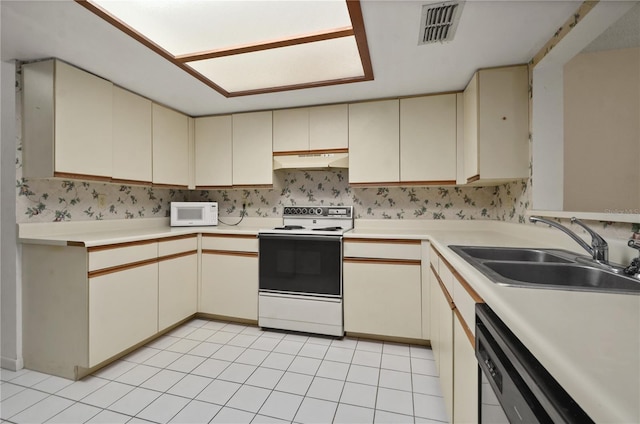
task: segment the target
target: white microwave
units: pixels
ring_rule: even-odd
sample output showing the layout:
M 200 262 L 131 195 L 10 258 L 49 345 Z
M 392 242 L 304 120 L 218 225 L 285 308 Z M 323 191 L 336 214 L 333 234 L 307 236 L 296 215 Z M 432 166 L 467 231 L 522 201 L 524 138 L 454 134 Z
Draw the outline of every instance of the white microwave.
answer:
M 170 202 L 170 216 L 171 226 L 214 226 L 218 224 L 218 206 L 217 202 Z

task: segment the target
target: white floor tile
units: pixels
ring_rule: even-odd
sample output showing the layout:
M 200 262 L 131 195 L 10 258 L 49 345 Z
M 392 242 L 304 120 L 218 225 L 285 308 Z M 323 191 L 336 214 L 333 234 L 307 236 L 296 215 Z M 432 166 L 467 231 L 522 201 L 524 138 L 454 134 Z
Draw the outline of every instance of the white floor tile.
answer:
M 314 337 L 310 337 L 307 343 L 316 344 L 326 346 L 330 346 L 333 339 L 334 338 L 328 337 L 320 336 L 316 336 Z
M 413 400 L 412 393 L 410 392 L 379 387 L 376 405 L 376 410 L 380 410 L 413 416 Z
M 309 375 L 293 373 L 289 372 L 285 372 L 285 373 L 280 380 L 276 386 L 275 390 L 294 394 L 303 395 L 306 393 L 313 379 L 313 377 Z
M 263 331 L 262 337 L 272 338 L 274 339 L 281 340 L 285 338 L 286 333 L 281 331 L 271 330 L 268 329 Z
M 223 407 L 213 419 L 210 423 L 215 423 L 234 424 L 232 423 L 244 424 L 249 423 L 254 418 L 255 414 L 248 412 L 235 409 L 227 407 Z
M 187 375 L 184 373 L 166 369 L 163 369 L 152 377 L 144 382 L 140 387 L 152 390 L 161 392 L 165 392 L 171 388 L 175 384 Z
M 307 357 L 318 359 L 323 359 L 329 347 L 328 345 L 322 345 L 314 344 L 307 342 L 303 346 L 299 352 L 298 351 L 298 356 Z
M 80 400 L 108 383 L 110 381 L 91 376 L 88 376 L 81 380 L 73 382 L 72 384 L 57 392 L 57 395 L 63 397 L 74 400 Z
M 221 360 L 230 361 L 230 362 L 234 361 L 244 352 L 245 348 L 240 347 L 236 346 L 225 345 L 215 352 L 211 357 L 212 358 Z
M 256 326 L 249 326 L 247 327 L 241 331 L 241 334 L 260 336 L 263 334 L 263 330 Z
M 149 359 L 161 351 L 157 349 L 144 346 L 124 357 L 123 360 L 140 364 Z
M 263 362 L 261 366 L 268 368 L 272 368 L 276 369 L 285 370 L 289 367 L 295 357 L 295 356 L 282 353 L 272 352 L 267 357 Z
M 303 342 L 293 341 L 284 339 L 272 350 L 275 352 L 282 353 L 286 354 L 295 355 L 299 352 L 304 344 Z
M 167 369 L 188 373 L 193 370 L 203 362 L 206 358 L 201 357 L 195 355 L 185 354 L 167 366 Z
M 389 342 L 384 342 L 383 349 L 383 354 L 388 354 L 404 356 L 410 356 L 410 349 L 409 345 Z
M 371 352 L 378 353 L 382 353 L 383 347 L 383 343 L 381 342 L 366 340 L 358 340 L 356 347 L 356 350 L 366 351 Z
M 241 385 L 237 383 L 230 382 L 219 380 L 213 380 L 196 398 L 196 399 L 221 405 L 225 405 L 233 395 L 239 389 Z
M 213 381 L 211 378 L 204 377 L 196 375 L 189 374 L 179 381 L 168 390 L 167 393 L 193 399 L 208 385 Z
M 442 396 L 442 394 L 439 377 L 436 377 L 418 374 L 412 374 L 413 386 L 413 392 L 415 393 L 426 394 L 434 396 Z
M 45 380 L 50 377 L 50 375 L 42 373 L 36 371 L 28 370 L 28 371 L 12 379 L 11 383 L 26 387 L 31 387 Z
M 165 349 L 171 351 L 181 353 L 186 353 L 193 349 L 202 342 L 201 341 L 188 339 L 180 339 L 175 343 Z
M 369 424 L 373 422 L 374 416 L 374 409 L 340 403 L 338 406 L 333 423 L 339 424 Z
M 129 371 L 115 379 L 115 381 L 135 386 L 138 386 L 159 372 L 162 369 L 142 364 L 139 364 Z
M 335 402 L 305 397 L 302 402 L 295 416 L 294 421 L 297 423 L 329 423 L 333 421 L 338 404 Z
M 134 389 L 134 387 L 132 386 L 112 381 L 84 398 L 80 401 L 83 403 L 102 408 L 106 408 L 113 403 Z
M 157 423 L 166 423 L 174 416 L 178 413 L 189 403 L 189 399 L 181 397 L 165 394 L 164 393 L 139 413 L 136 416 Z
M 10 381 L 15 378 L 25 373 L 27 373 L 30 371 L 27 369 L 23 369 L 16 371 L 11 370 L 2 368 L 4 369 L 0 369 L 0 377 L 1 381 L 6 381 L 4 382 Z
M 222 407 L 218 405 L 211 404 L 211 403 L 193 400 L 182 409 L 182 410 L 168 422 L 180 424 L 197 424 L 208 423 L 219 411 Z
M 211 336 L 206 340 L 207 342 L 223 344 L 223 345 L 227 343 L 236 336 L 236 333 L 234 333 L 223 331 L 218 331 Z
M 339 347 L 334 346 L 330 346 L 323 360 L 339 362 L 350 363 L 353 357 L 354 353 L 354 349 L 347 349 Z
M 285 333 L 283 340 L 299 342 L 304 344 L 305 343 L 310 339 L 310 336 L 306 334 L 302 333 Z
M 212 355 L 224 345 L 217 343 L 206 342 L 202 342 L 188 352 L 190 355 L 194 355 L 204 357 L 210 357 Z
M 435 360 L 434 354 L 432 349 L 425 346 L 411 345 L 410 348 L 410 356 L 413 358 L 422 359 Z
M 104 410 L 99 413 L 87 421 L 88 424 L 115 424 L 126 423 L 133 417 L 123 414 L 122 414 L 107 410 Z
M 168 351 L 162 351 L 145 361 L 143 364 L 160 368 L 164 368 L 176 360 L 182 355 L 180 353 Z
M 359 339 L 346 337 L 342 339 L 333 339 L 331 343 L 331 346 L 333 346 L 350 349 L 354 350 L 356 347 Z
M 218 377 L 218 379 L 235 382 L 243 384 L 256 369 L 256 366 L 237 363 L 231 363 Z
M 156 349 L 162 350 L 170 346 L 182 338 L 180 337 L 175 337 L 168 335 L 164 335 L 154 340 L 145 346 Z
M 49 378 L 33 386 L 32 388 L 38 390 L 53 394 L 66 387 L 73 383 L 73 380 L 71 380 L 56 376 L 50 376 Z
M 8 382 L 3 382 L 0 386 L 0 401 L 4 401 L 10 397 L 26 389 L 25 387 L 12 384 Z
M 430 419 L 441 421 L 448 421 L 444 399 L 440 397 L 413 393 L 415 413 L 416 417 L 420 417 Z
M 377 424 L 414 424 L 414 417 L 411 415 L 403 415 L 395 413 L 380 410 L 376 410 L 375 413 L 374 423 Z
M 36 404 L 11 417 L 11 421 L 19 423 L 42 423 L 64 410 L 73 404 L 74 402 L 68 399 L 54 396 L 49 396 Z
M 297 356 L 292 362 L 287 371 L 292 372 L 300 373 L 304 374 L 315 375 L 321 363 L 321 359 L 309 358 Z
M 312 382 L 307 392 L 307 396 L 310 397 L 326 400 L 337 402 L 340 398 L 344 386 L 344 382 L 340 380 L 337 380 L 320 377 L 315 377 Z
M 205 328 L 215 330 L 220 330 L 225 327 L 228 323 L 227 322 L 217 321 L 209 321 L 200 328 Z
M 106 367 L 93 374 L 94 376 L 102 378 L 109 380 L 113 380 L 132 369 L 136 366 L 136 364 L 128 361 L 119 360 L 114 362 Z
M 196 327 L 188 326 L 183 325 L 175 329 L 168 333 L 168 335 L 175 337 L 181 338 L 185 338 L 186 337 L 191 333 L 196 330 Z
M 376 386 L 364 385 L 350 382 L 346 382 L 340 399 L 340 403 L 343 403 L 370 408 L 374 408 L 376 403 L 376 394 L 378 390 Z
M 288 424 L 291 422 L 287 420 L 282 420 L 274 417 L 270 417 L 257 414 L 251 422 L 251 424 Z
M 411 358 L 411 369 L 412 373 L 427 375 L 434 376 L 438 376 L 436 364 L 434 360 L 423 359 L 415 358 Z
M 236 362 L 251 365 L 259 366 L 266 358 L 270 354 L 267 351 L 248 348 L 234 361 Z
M 246 384 L 250 385 L 264 388 L 268 389 L 272 389 L 276 386 L 280 379 L 284 375 L 284 371 L 275 369 L 261 367 L 256 369 L 246 382 Z
M 232 363 L 230 362 L 211 358 L 206 360 L 200 365 L 191 372 L 193 374 L 211 378 L 215 378 L 225 369 Z
M 229 345 L 242 347 L 246 348 L 248 347 L 258 339 L 258 335 L 252 335 L 242 334 L 242 333 L 237 335 L 232 339 L 228 342 Z
M 209 320 L 205 319 L 193 319 L 183 324 L 183 326 L 193 327 L 197 327 L 198 328 L 203 326 L 209 322 L 211 322 Z
M 346 381 L 377 386 L 380 372 L 379 368 L 370 367 L 351 364 L 347 377 Z
M 382 358 L 381 364 L 381 368 L 407 372 L 411 372 L 410 358 L 407 356 L 401 356 L 383 353 Z
M 317 376 L 335 379 L 345 381 L 349 368 L 349 364 L 324 360 L 323 360 L 317 372 Z
M 378 352 L 373 352 L 362 350 L 356 350 L 352 359 L 352 363 L 354 364 L 379 368 L 381 364 L 382 353 Z
M 217 332 L 214 330 L 203 328 L 198 328 L 193 331 L 184 337 L 187 339 L 200 341 L 204 341 L 215 334 Z
M 271 352 L 280 342 L 280 340 L 276 338 L 272 338 L 265 335 L 265 336 L 258 338 L 249 348 L 267 351 Z
M 136 388 L 110 406 L 109 409 L 126 415 L 135 416 L 161 395 L 161 393 L 143 388 Z
M 81 403 L 74 403 L 69 407 L 53 417 L 46 423 L 57 423 L 61 424 L 80 423 L 84 423 L 102 411 L 102 409 Z
M 271 391 L 267 389 L 243 385 L 233 396 L 228 402 L 226 406 L 254 413 L 258 412 L 271 392 Z
M 412 381 L 411 374 L 406 372 L 397 371 L 385 369 L 381 369 L 380 372 L 379 386 L 382 387 L 406 391 L 412 391 Z
M 246 325 L 234 323 L 228 323 L 222 328 L 222 332 L 223 331 L 234 333 L 240 333 L 249 327 Z
M 294 417 L 303 399 L 302 396 L 274 391 L 270 395 L 260 410 L 259 414 L 291 421 Z

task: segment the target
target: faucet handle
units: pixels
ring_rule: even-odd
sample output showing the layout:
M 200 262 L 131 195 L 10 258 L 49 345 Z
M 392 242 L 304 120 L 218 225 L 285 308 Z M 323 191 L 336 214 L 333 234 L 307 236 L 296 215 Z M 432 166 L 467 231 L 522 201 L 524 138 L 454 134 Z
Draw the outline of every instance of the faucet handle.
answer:
M 628 246 L 637 250 L 640 250 L 640 240 L 634 239 L 629 239 L 627 245 L 628 243 Z

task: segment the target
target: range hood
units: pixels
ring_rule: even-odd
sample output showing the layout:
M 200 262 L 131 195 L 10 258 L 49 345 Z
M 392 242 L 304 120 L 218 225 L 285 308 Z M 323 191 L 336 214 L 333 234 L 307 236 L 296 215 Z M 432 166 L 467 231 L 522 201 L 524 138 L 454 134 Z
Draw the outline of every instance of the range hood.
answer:
M 318 169 L 341 168 L 348 168 L 348 153 L 311 153 L 307 154 L 277 155 L 273 157 L 273 170 L 288 169 L 294 169 L 309 170 Z

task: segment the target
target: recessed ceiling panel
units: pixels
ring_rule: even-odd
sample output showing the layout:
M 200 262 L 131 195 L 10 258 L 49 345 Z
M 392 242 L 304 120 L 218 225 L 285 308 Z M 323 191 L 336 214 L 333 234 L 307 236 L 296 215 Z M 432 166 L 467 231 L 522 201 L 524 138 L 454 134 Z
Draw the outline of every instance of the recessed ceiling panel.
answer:
M 266 1 L 165 0 L 91 0 L 96 4 L 147 38 L 153 41 L 175 56 L 258 43 L 352 26 L 345 0 L 287 1 L 272 0 Z
M 228 92 L 240 92 L 270 88 L 364 77 L 364 71 L 354 36 L 285 47 L 191 62 L 187 64 L 206 77 L 214 81 Z

